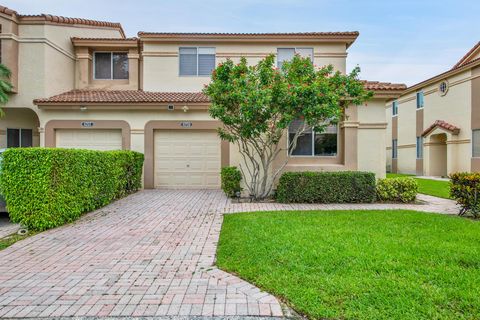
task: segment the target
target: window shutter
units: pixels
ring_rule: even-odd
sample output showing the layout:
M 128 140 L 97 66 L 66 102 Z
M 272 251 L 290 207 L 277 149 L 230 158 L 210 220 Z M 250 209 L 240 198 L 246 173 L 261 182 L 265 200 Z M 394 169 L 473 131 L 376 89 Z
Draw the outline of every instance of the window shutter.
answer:
M 179 53 L 180 68 L 179 72 L 181 76 L 193 76 L 197 75 L 197 49 L 195 48 L 180 48 Z
M 198 51 L 198 75 L 201 76 L 208 76 L 211 74 L 215 67 L 215 48 L 199 48 Z

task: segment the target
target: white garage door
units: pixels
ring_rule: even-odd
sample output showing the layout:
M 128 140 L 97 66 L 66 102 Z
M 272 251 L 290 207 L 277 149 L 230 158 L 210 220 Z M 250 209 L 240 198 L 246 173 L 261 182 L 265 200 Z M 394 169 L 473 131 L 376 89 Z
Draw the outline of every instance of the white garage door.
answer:
M 121 130 L 99 129 L 56 129 L 56 146 L 60 148 L 91 149 L 90 150 L 122 150 L 122 134 Z
M 203 130 L 195 131 L 190 130 L 186 131 L 181 130 L 175 131 L 159 130 L 155 132 L 154 140 L 155 168 L 155 188 L 205 188 L 212 189 L 220 187 L 221 151 L 220 139 L 215 131 L 207 131 Z

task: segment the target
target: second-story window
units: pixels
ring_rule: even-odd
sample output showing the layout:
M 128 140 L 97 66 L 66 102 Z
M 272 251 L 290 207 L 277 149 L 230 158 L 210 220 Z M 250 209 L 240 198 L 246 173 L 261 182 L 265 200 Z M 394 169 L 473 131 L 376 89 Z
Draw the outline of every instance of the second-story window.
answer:
M 215 48 L 211 47 L 180 47 L 179 50 L 179 72 L 180 76 L 210 76 L 215 67 Z
M 308 57 L 313 63 L 313 48 L 278 48 L 277 51 L 277 66 L 280 70 L 284 61 L 290 61 L 294 56 L 296 54 L 300 55 L 302 57 Z
M 99 80 L 107 80 L 128 79 L 129 77 L 128 71 L 129 67 L 128 60 L 128 54 L 124 52 L 94 52 L 94 79 Z
M 419 109 L 424 107 L 424 95 L 423 91 L 420 91 L 416 93 L 416 108 Z

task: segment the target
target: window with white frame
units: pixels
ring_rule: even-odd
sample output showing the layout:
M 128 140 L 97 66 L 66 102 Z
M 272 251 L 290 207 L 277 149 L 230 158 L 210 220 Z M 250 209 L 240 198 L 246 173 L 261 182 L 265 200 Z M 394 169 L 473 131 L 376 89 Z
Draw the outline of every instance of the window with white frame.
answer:
M 419 109 L 424 107 L 424 95 L 423 91 L 420 91 L 416 93 L 416 108 Z
M 94 52 L 94 79 L 99 80 L 112 80 L 129 79 L 129 70 L 128 54 L 125 52 Z
M 294 56 L 296 54 L 300 55 L 302 57 L 309 57 L 313 64 L 313 48 L 278 48 L 277 51 L 277 66 L 280 70 L 281 69 L 284 61 L 290 61 Z
M 398 113 L 398 100 L 397 102 L 396 100 L 392 102 L 392 116 L 396 116 Z
M 395 159 L 397 158 L 398 154 L 398 141 L 397 139 L 393 139 L 392 142 L 392 158 Z
M 32 147 L 33 133 L 32 129 L 7 128 L 7 148 L 24 147 Z
M 417 136 L 416 139 L 416 158 L 418 159 L 422 159 L 423 157 L 423 138 L 421 136 Z
M 298 137 L 296 146 L 293 150 L 289 149 L 291 156 L 336 156 L 338 147 L 338 134 L 336 125 L 329 125 L 321 132 L 315 132 L 314 128 L 309 128 L 304 134 Z M 290 125 L 288 131 L 288 145 L 292 148 L 291 143 L 300 127 L 303 127 L 303 120 L 295 120 Z
M 472 130 L 472 157 L 478 158 L 479 156 L 480 158 L 480 129 L 474 129 L 476 130 Z
M 179 76 L 210 76 L 215 67 L 215 47 L 179 47 Z

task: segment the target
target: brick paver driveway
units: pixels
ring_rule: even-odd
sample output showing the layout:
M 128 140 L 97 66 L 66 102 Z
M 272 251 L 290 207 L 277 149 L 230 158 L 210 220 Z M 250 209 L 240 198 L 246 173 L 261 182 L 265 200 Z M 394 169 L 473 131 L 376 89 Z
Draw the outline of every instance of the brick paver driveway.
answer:
M 0 317 L 119 316 L 210 315 L 221 315 L 282 316 L 282 310 L 276 298 L 237 278 L 214 267 L 216 246 L 222 222 L 222 213 L 265 210 L 352 209 L 407 209 L 455 214 L 458 210 L 453 201 L 420 195 L 423 205 L 409 204 L 339 204 L 335 205 L 302 204 L 298 205 L 267 203 L 230 203 L 220 191 L 174 191 L 144 190 L 87 215 L 74 224 L 51 230 L 19 242 L 0 252 Z
M 0 252 L 0 317 L 117 316 L 210 315 L 247 315 L 282 316 L 281 306 L 274 297 L 239 279 L 214 267 L 215 252 L 222 221 L 222 212 L 228 202 L 220 191 L 170 191 L 146 190 L 128 197 L 84 217 L 77 223 L 48 231 L 20 242 Z

